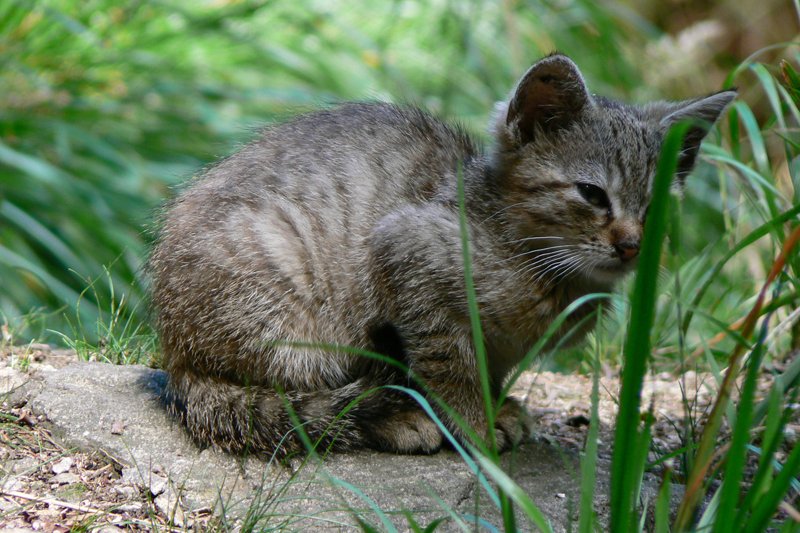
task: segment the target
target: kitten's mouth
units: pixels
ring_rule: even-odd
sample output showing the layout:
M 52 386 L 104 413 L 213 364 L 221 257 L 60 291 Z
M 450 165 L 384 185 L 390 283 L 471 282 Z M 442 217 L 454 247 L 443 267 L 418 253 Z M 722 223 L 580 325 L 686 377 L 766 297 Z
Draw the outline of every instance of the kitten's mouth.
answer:
M 587 277 L 600 282 L 609 283 L 613 283 L 619 281 L 622 277 L 636 270 L 637 259 L 627 261 L 623 262 L 618 260 L 611 261 L 596 265 L 587 273 Z

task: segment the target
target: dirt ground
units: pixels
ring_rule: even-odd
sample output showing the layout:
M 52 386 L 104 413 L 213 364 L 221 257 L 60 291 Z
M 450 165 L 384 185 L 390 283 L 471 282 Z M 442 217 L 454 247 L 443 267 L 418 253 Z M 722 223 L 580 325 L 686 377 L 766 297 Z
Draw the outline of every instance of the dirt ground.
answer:
M 170 522 L 156 494 L 139 488 L 121 476 L 122 466 L 113 458 L 100 451 L 90 454 L 73 452 L 60 445 L 43 424 L 21 406 L 6 406 L 0 409 L 0 528 L 50 533 L 92 529 L 110 533 L 117 531 L 169 531 L 173 525 L 196 530 L 206 529 L 214 519 L 209 512 L 201 511 L 181 519 L 181 523 Z M 515 390 L 517 394 L 525 395 L 539 435 L 564 449 L 576 451 L 583 449 L 591 415 L 592 376 L 526 372 L 520 379 Z M 648 375 L 643 392 L 643 406 L 652 410 L 655 420 L 652 458 L 682 447 L 682 440 L 688 421 L 701 419 L 715 397 L 716 384 L 712 375 L 689 372 L 680 377 L 667 374 Z M 15 387 L 44 366 L 59 368 L 78 360 L 74 352 L 54 349 L 44 344 L 22 347 L 6 347 L 0 350 L 0 393 Z M 600 380 L 599 427 L 600 459 L 610 460 L 619 376 L 609 370 Z M 791 446 L 797 440 L 800 429 L 796 419 L 786 428 Z M 770 377 L 765 375 L 758 390 L 769 391 Z M 686 418 L 684 395 L 693 409 L 692 417 Z

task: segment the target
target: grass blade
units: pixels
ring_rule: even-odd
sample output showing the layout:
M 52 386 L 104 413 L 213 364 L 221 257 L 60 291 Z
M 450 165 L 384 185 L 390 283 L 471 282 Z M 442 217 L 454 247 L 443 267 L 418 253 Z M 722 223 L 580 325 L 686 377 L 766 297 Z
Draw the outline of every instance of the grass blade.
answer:
M 637 481 L 634 470 L 628 467 L 629 458 L 636 453 L 632 444 L 639 441 L 639 407 L 642 385 L 650 349 L 650 331 L 654 318 L 655 292 L 660 263 L 661 249 L 666 231 L 667 212 L 670 199 L 669 191 L 677 165 L 676 156 L 680 151 L 688 124 L 679 124 L 671 129 L 666 138 L 662 149 L 640 255 L 632 307 L 631 321 L 625 346 L 625 366 L 623 373 L 611 476 L 611 531 L 615 533 L 628 532 L 633 522 L 634 497 Z
M 593 378 L 591 394 L 591 420 L 589 429 L 586 439 L 586 446 L 581 461 L 581 482 L 580 511 L 578 529 L 578 533 L 592 533 L 595 520 L 593 508 L 598 451 L 599 415 L 598 409 L 599 399 L 600 353 L 602 352 L 598 341 L 594 358 Z M 599 320 L 596 328 L 600 336 L 603 329 L 602 320 L 602 309 L 598 309 Z
M 768 331 L 768 320 L 762 326 L 762 333 L 758 342 L 750 357 L 747 375 L 741 396 L 739 410 L 737 415 L 730 448 L 726 456 L 725 471 L 722 482 L 719 510 L 716 521 L 716 531 L 732 531 L 733 525 L 736 518 L 736 510 L 740 502 L 740 485 L 743 475 L 746 458 L 747 444 L 749 443 L 754 411 L 754 398 L 756 387 L 756 380 L 763 356 L 763 343 Z
M 800 471 L 800 446 L 795 446 L 780 472 L 774 481 L 768 493 L 763 497 L 754 510 L 751 516 L 747 521 L 744 528 L 744 533 L 759 533 L 765 529 L 768 521 L 783 500 L 792 482 Z
M 669 519 L 671 504 L 671 471 L 668 467 L 664 473 L 662 484 L 656 503 L 655 514 L 655 533 L 670 533 L 669 526 Z
M 475 291 L 469 243 L 469 236 L 466 213 L 463 172 L 460 161 L 457 172 L 458 180 L 458 191 L 460 230 L 461 234 L 465 283 L 471 324 L 473 333 L 473 338 L 480 376 L 488 427 L 491 450 L 496 456 L 497 452 L 494 422 L 494 407 L 492 403 L 488 366 L 484 344 L 476 295 Z
M 484 344 L 474 283 L 469 242 L 469 234 L 467 222 L 463 172 L 460 160 L 457 171 L 458 184 L 459 218 L 467 299 L 475 349 L 475 355 L 477 360 L 484 403 L 485 414 L 488 427 L 488 436 L 478 435 L 479 439 L 488 437 L 491 454 L 498 462 L 498 453 L 495 429 L 495 407 L 492 399 L 487 357 Z M 503 518 L 507 530 L 512 532 L 515 528 L 513 507 L 504 491 L 500 489 L 499 494 Z M 497 408 L 501 407 L 498 403 Z
M 743 526 L 755 507 L 761 496 L 767 492 L 772 481 L 773 461 L 781 439 L 781 432 L 787 422 L 786 416 L 781 416 L 780 407 L 783 397 L 782 393 L 778 389 L 777 382 L 770 395 L 770 407 L 765 430 L 762 436 L 759 464 L 755 474 L 752 478 L 750 488 L 740 505 L 734 526 L 737 531 L 741 531 Z
M 518 504 L 528 517 L 532 525 L 544 532 L 553 532 L 552 526 L 525 492 L 497 465 L 488 458 L 479 455 L 477 459 L 490 477 L 495 480 L 501 490 L 511 498 L 514 502 Z
M 771 171 L 765 143 L 756 119 L 748 105 L 742 101 L 733 102 L 733 106 L 736 107 L 740 118 L 745 126 L 750 141 L 754 159 L 758 170 L 763 176 L 771 176 Z
M 435 413 L 425 398 L 416 391 L 408 388 L 393 385 L 388 388 L 393 388 L 405 392 L 414 398 L 437 425 L 465 462 L 476 475 L 479 481 L 487 492 L 494 503 L 501 508 L 501 501 L 497 494 L 488 482 L 483 474 L 480 470 L 470 454 L 466 452 L 462 446 L 455 440 Z M 481 457 L 476 454 L 476 457 Z

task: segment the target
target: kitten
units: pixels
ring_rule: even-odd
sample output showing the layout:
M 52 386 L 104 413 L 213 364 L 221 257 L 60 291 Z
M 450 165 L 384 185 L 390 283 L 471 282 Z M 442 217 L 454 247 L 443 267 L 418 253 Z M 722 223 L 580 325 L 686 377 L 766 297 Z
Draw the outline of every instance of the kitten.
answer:
M 193 181 L 169 206 L 149 262 L 153 302 L 170 384 L 169 405 L 199 443 L 215 443 L 229 451 L 285 455 L 305 450 L 294 421 L 299 419 L 312 442 L 340 449 L 370 447 L 398 453 L 433 453 L 442 446 L 442 433 L 411 396 L 389 387 L 372 391 L 340 418 L 341 411 L 359 396 L 380 385 L 407 385 L 447 403 L 482 437 L 488 432 L 466 297 L 457 194 L 457 172 L 463 173 L 473 272 L 494 397 L 506 377 L 564 308 L 584 294 L 611 291 L 615 282 L 634 269 L 661 144 L 669 127 L 682 119 L 694 120 L 680 157 L 675 187 L 680 189 L 695 160 L 702 138 L 736 94 L 733 90 L 679 103 L 655 102 L 636 108 L 590 94 L 575 63 L 558 53 L 540 60 L 523 76 L 509 102 L 496 108 L 493 149 L 486 156 L 466 133 L 414 108 L 385 104 L 354 103 L 312 113 L 266 129 L 263 136 Z M 507 450 L 530 432 L 521 405 L 506 398 L 494 421 L 499 448 Z M 320 348 L 313 343 L 354 347 L 383 354 L 408 366 L 414 380 L 391 364 L 350 351 Z M 597 301 L 581 306 L 559 330 L 552 344 L 596 309 Z M 467 435 L 434 400 L 429 403 L 457 439 L 468 443 Z M 591 318 L 577 336 L 592 328 Z

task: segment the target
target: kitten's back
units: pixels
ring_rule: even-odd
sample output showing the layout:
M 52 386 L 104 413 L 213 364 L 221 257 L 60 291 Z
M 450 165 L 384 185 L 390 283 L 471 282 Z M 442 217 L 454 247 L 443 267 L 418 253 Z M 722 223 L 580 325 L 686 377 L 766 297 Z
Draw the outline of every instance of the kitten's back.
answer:
M 160 238 L 151 259 L 155 303 L 160 310 L 160 329 L 165 341 L 166 367 L 183 364 L 183 349 L 169 350 L 177 342 L 203 348 L 198 364 L 215 372 L 270 376 L 286 387 L 311 388 L 344 384 L 350 357 L 320 358 L 318 351 L 308 350 L 306 357 L 281 357 L 281 348 L 265 349 L 264 343 L 276 340 L 363 346 L 369 340 L 365 338 L 369 318 L 365 298 L 365 241 L 379 220 L 396 206 L 431 200 L 460 161 L 477 153 L 468 136 L 419 110 L 386 104 L 349 104 L 314 113 L 266 129 L 260 138 L 197 178 L 169 209 Z M 256 371 L 256 365 L 265 365 L 268 371 Z M 243 350 L 252 355 L 236 357 Z

